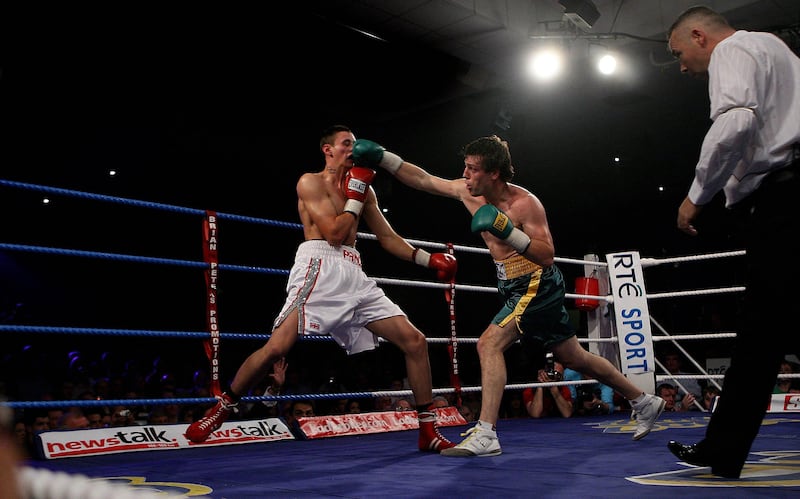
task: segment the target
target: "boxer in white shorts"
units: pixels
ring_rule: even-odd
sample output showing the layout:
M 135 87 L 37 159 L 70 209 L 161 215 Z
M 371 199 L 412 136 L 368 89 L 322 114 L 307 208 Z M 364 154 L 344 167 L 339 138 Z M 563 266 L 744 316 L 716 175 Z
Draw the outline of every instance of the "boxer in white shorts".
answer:
M 371 186 L 376 171 L 353 165 L 352 152 L 356 138 L 348 127 L 337 125 L 323 131 L 319 147 L 325 158 L 325 166 L 320 172 L 302 174 L 297 184 L 298 210 L 303 226 L 305 241 L 299 246 L 287 288 L 287 300 L 274 324 L 270 339 L 243 362 L 227 389 L 217 396 L 218 402 L 200 419 L 187 428 L 186 437 L 193 442 L 203 442 L 221 425 L 236 408 L 241 397 L 248 394 L 270 371 L 275 362 L 285 357 L 300 335 L 331 335 L 349 355 L 376 348 L 379 336 L 394 344 L 404 353 L 408 380 L 416 402 L 419 421 L 418 449 L 437 453 L 455 445 L 439 433 L 432 404 L 433 395 L 427 340 L 408 318 L 362 270 L 360 254 L 354 249 L 360 219 L 365 221 L 383 249 L 400 259 L 435 269 L 439 280 L 450 282 L 455 278 L 456 258 L 446 253 L 430 253 L 412 246 L 395 232 L 379 209 L 375 193 Z
M 325 240 L 304 241 L 299 247 L 289 278 L 286 302 L 274 324 L 275 329 L 296 309 L 298 313 L 298 334 L 313 335 L 329 334 L 349 355 L 373 349 L 378 345 L 378 338 L 363 325 L 382 319 L 405 315 L 401 308 L 389 299 L 375 281 L 362 271 L 360 254 L 355 248 L 348 246 L 331 247 Z

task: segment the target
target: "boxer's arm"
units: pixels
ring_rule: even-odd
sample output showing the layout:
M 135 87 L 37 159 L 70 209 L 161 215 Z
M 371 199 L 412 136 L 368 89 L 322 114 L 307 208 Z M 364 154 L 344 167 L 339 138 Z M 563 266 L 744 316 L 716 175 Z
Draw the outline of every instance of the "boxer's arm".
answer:
M 431 254 L 423 249 L 419 248 L 415 248 L 412 253 L 412 261 L 418 265 L 436 270 L 436 276 L 439 281 L 446 282 L 450 282 L 454 280 L 457 269 L 457 262 L 455 256 L 445 253 L 435 253 Z
M 454 279 L 457 268 L 457 263 L 454 256 L 443 253 L 436 253 L 432 254 L 422 249 L 414 247 L 398 234 L 396 232 L 381 212 L 376 197 L 374 203 L 366 203 L 362 216 L 365 222 L 378 241 L 382 248 L 394 256 L 402 260 L 412 262 L 422 266 L 436 270 L 437 279 L 443 282 L 449 282 Z
M 478 232 L 487 231 L 496 237 L 505 241 L 520 254 L 524 254 L 531 243 L 531 238 L 523 231 L 515 227 L 513 223 L 505 213 L 491 204 L 485 204 L 478 209 L 474 214 L 471 223 L 471 228 L 472 232 Z
M 466 192 L 464 179 L 458 179 L 450 180 L 432 175 L 419 166 L 404 160 L 396 154 L 390 152 L 375 142 L 364 139 L 357 139 L 353 149 L 353 159 L 355 164 L 370 167 L 382 167 L 388 170 L 401 182 L 415 189 L 433 194 L 461 200 Z
M 344 185 L 344 192 L 347 200 L 342 211 L 352 213 L 356 218 L 360 215 L 365 201 L 369 192 L 369 188 L 376 174 L 374 170 L 357 166 L 353 166 L 346 174 Z
M 512 215 L 514 220 L 508 220 L 514 224 L 502 225 L 502 218 L 498 222 L 496 214 L 493 218 L 489 211 L 482 212 L 482 219 L 476 220 L 472 227 L 472 231 L 479 231 L 489 233 L 483 238 L 492 237 L 497 237 L 513 248 L 521 255 L 543 267 L 551 266 L 554 262 L 555 256 L 554 245 L 543 205 L 534 195 L 529 193 L 524 197 L 515 201 Z M 473 217 L 483 210 L 492 210 L 483 207 L 492 205 L 482 205 L 473 213 Z M 496 221 L 499 227 L 481 227 L 487 225 L 492 226 Z M 487 246 L 498 245 L 487 240 Z M 500 256 L 496 254 L 496 258 L 506 258 L 511 255 Z M 491 232 L 492 231 L 499 232 L 500 236 Z M 504 238 L 503 233 L 508 239 Z
M 405 261 L 411 261 L 411 257 L 414 247 L 398 234 L 396 232 L 380 210 L 379 204 L 373 190 L 371 195 L 375 201 L 365 204 L 362 214 L 362 218 L 383 249 L 394 256 Z

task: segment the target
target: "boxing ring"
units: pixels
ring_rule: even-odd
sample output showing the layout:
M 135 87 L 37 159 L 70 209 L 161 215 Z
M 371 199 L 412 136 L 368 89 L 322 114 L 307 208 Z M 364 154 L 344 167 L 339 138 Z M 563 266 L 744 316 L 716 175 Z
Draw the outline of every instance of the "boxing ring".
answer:
M 712 497 L 795 496 L 800 490 L 800 448 L 797 444 L 800 395 L 785 396 L 782 410 L 769 411 L 740 480 L 727 480 L 712 476 L 707 468 L 695 468 L 676 461 L 666 447 L 667 440 L 699 440 L 709 417 L 705 410 L 664 414 L 648 437 L 636 443 L 629 438 L 634 427 L 628 413 L 568 418 L 506 418 L 497 424 L 504 454 L 487 459 L 459 459 L 418 452 L 413 432 L 397 431 L 346 432 L 333 438 L 292 439 L 281 419 L 270 420 L 252 442 L 220 442 L 193 447 L 180 441 L 185 423 L 127 430 L 164 436 L 164 445 L 149 444 L 122 451 L 55 454 L 56 444 L 37 457 L 29 456 L 19 471 L 21 486 L 29 497 L 84 497 L 92 487 L 108 487 L 116 498 L 135 491 L 134 497 L 174 495 L 184 497 L 371 497 L 395 494 L 410 497 L 456 496 L 487 497 L 502 494 L 514 497 L 635 496 L 672 497 L 675 487 L 703 488 L 701 493 Z M 204 330 L 129 329 L 0 323 L 0 333 L 18 338 L 112 338 L 171 347 L 179 342 L 201 343 L 209 375 L 209 393 L 218 393 L 223 377 L 231 377 L 238 361 L 221 368 L 231 341 L 244 343 L 247 352 L 269 338 L 268 334 L 226 331 L 225 286 L 236 282 L 225 278 L 237 272 L 281 277 L 266 284 L 282 292 L 288 270 L 224 262 L 225 224 L 241 223 L 291 231 L 302 228 L 299 224 L 214 212 L 0 179 L 3 188 L 116 205 L 202 220 L 202 261 L 7 242 L 0 242 L 0 252 L 98 260 L 104 267 L 117 263 L 180 267 L 195 275 L 201 272 L 205 283 Z M 683 342 L 719 340 L 735 337 L 735 331 L 672 335 L 658 318 L 658 303 L 700 296 L 736 295 L 745 289 L 737 286 L 654 293 L 645 292 L 643 270 L 665 265 L 674 267 L 742 256 L 743 251 L 663 259 L 641 258 L 635 251 L 606 255 L 605 263 L 596 255 L 585 255 L 583 259 L 556 258 L 557 264 L 582 266 L 578 281 L 596 280 L 597 288 L 592 294 L 568 293 L 566 298 L 582 303 L 588 337 L 578 339 L 592 351 L 609 359 L 647 392 L 663 379 L 683 379 L 682 375 L 669 375 L 655 356 L 655 345 L 665 341 L 678 348 L 700 374 L 687 376 L 719 385 L 722 373 L 711 373 L 691 356 Z M 497 293 L 493 286 L 430 282 L 421 279 L 375 278 L 429 338 L 435 395 L 480 393 L 475 355 L 467 350 L 478 336 L 459 336 L 455 317 L 467 295 Z M 410 396 L 411 391 L 376 388 L 371 390 L 242 397 L 246 403 Z M 11 400 L 1 405 L 16 410 L 71 406 L 86 407 L 128 405 L 131 399 L 72 400 Z M 410 239 L 411 245 L 455 253 L 463 276 L 464 261 L 474 255 L 478 265 L 489 265 L 487 249 Z M 415 293 L 445 294 L 445 302 L 430 301 L 427 308 L 410 307 L 395 298 L 403 288 L 415 288 Z M 212 405 L 213 397 L 136 398 L 136 403 L 153 407 L 170 404 Z M 447 438 L 457 442 L 468 424 L 457 416 L 440 430 Z M 306 343 L 340 351 L 327 336 L 300 338 L 295 349 Z M 66 432 L 112 431 L 107 429 L 44 432 L 42 443 L 69 440 Z M 537 386 L 593 383 L 586 381 L 507 384 L 507 391 Z M 250 421 L 229 421 L 230 428 L 249 428 Z M 621 315 L 633 309 L 643 310 L 642 316 Z M 433 330 L 449 331 L 451 336 L 434 336 Z M 359 232 L 359 239 L 368 241 L 375 236 Z M 479 334 L 490 318 L 471 331 Z M 427 315 L 437 316 L 431 327 L 427 325 Z M 267 314 L 262 323 L 270 324 L 274 314 Z M 482 306 L 494 314 L 495 306 Z M 380 258 L 377 252 L 364 260 Z M 536 379 L 533 370 L 526 379 Z

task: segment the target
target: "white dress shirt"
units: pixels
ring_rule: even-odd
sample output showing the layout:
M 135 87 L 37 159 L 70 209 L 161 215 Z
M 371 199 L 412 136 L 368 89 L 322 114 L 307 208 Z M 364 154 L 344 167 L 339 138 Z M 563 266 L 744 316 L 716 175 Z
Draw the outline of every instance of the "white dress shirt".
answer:
M 705 137 L 688 196 L 693 203 L 700 205 L 708 203 L 719 191 L 724 189 L 727 208 L 740 201 L 756 190 L 768 172 L 787 166 L 793 160 L 793 145 L 800 143 L 800 60 L 779 37 L 768 33 L 739 30 L 718 44 L 712 52 L 708 69 L 709 77 L 710 117 L 713 123 Z

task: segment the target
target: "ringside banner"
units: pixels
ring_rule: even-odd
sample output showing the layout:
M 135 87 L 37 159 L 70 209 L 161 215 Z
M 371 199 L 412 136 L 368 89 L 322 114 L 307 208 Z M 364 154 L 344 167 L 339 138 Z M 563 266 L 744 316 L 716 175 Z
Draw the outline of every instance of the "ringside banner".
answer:
M 47 459 L 100 455 L 127 452 L 177 449 L 184 448 L 255 443 L 296 439 L 283 421 L 277 417 L 259 420 L 226 422 L 217 430 L 212 433 L 207 441 L 200 443 L 192 443 L 183 435 L 189 424 L 131 426 L 78 430 L 45 431 L 37 435 L 40 457 Z
M 419 427 L 416 411 L 385 411 L 354 414 L 302 417 L 298 419 L 299 427 L 306 439 L 312 439 L 350 435 L 377 433 L 415 429 Z M 456 407 L 450 406 L 436 409 L 437 415 L 437 424 L 441 427 L 462 425 L 467 423 Z

